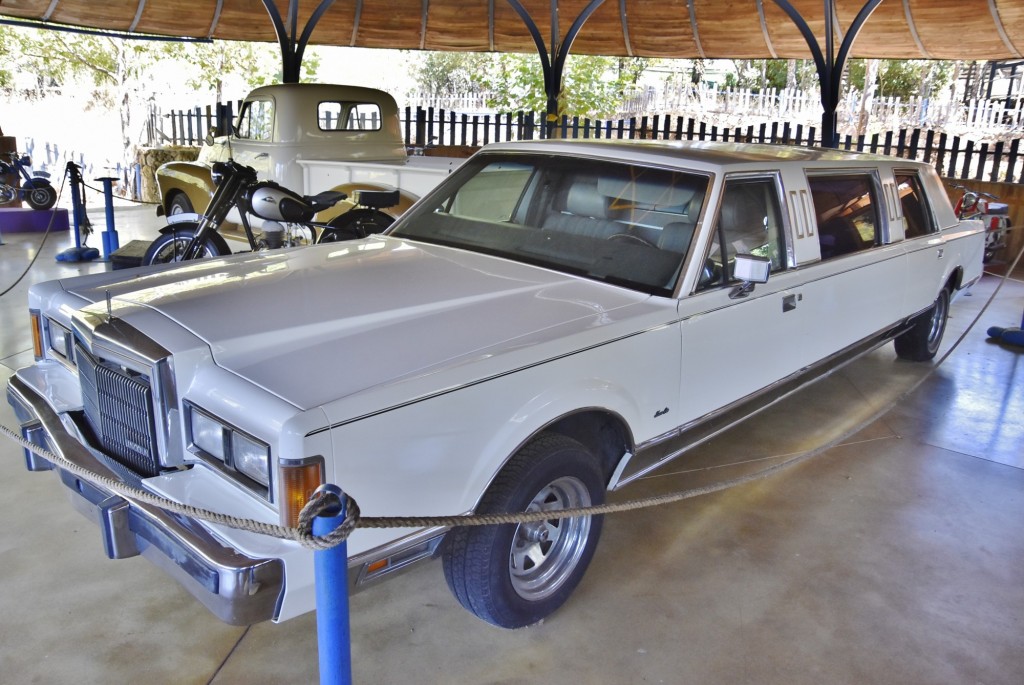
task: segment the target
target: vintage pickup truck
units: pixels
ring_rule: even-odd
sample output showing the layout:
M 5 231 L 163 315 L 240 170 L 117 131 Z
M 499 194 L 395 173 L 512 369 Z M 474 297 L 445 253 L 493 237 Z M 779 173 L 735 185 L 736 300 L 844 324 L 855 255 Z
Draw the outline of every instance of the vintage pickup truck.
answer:
M 28 298 L 38 361 L 13 375 L 7 393 L 26 437 L 93 471 L 114 476 L 171 499 L 265 522 L 290 524 L 319 482 L 338 483 L 371 516 L 460 515 L 475 512 L 555 510 L 593 504 L 783 395 L 892 339 L 899 359 L 931 360 L 942 339 L 951 299 L 980 278 L 984 233 L 978 221 L 958 221 L 931 166 L 900 159 L 815 149 L 718 143 L 551 142 L 491 145 L 470 159 L 384 233 L 360 240 L 73 278 L 34 285 Z M 360 586 L 437 555 L 454 595 L 468 610 L 496 625 L 515 628 L 541 620 L 565 602 L 592 559 L 603 521 L 597 516 L 503 526 L 356 531 L 349 541 L 351 584 Z M 172 515 L 148 505 L 127 501 L 58 468 L 79 507 L 99 522 L 110 558 L 146 554 L 227 622 L 283 620 L 314 609 L 312 554 L 297 544 Z M 49 470 L 54 464 L 27 454 L 28 469 Z
M 169 162 L 156 171 L 162 211 L 170 216 L 204 211 L 215 189 L 211 174 L 211 164 L 231 158 L 258 171 L 261 180 L 273 180 L 293 190 L 312 195 L 329 189 L 347 193 L 353 201 L 340 203 L 317 218 L 325 222 L 354 208 L 354 190 L 400 190 L 400 204 L 382 210 L 394 219 L 465 160 L 457 158 L 407 155 L 396 101 L 388 93 L 371 88 L 326 84 L 277 84 L 254 89 L 245 99 L 230 132 L 210 139 L 201 149 L 197 162 Z

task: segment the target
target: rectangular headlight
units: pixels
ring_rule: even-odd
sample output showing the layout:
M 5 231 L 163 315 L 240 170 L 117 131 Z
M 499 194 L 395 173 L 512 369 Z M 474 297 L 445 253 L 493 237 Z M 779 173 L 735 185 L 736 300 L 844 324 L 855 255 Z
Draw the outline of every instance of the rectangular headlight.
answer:
M 232 431 L 230 439 L 232 463 L 235 469 L 240 473 L 265 486 L 269 487 L 270 482 L 269 471 L 269 447 L 237 431 Z
M 193 445 L 212 457 L 224 462 L 226 454 L 225 444 L 226 440 L 226 430 L 223 425 L 207 415 L 197 410 L 193 407 L 190 411 L 191 423 L 191 439 Z
M 48 318 L 47 325 L 49 347 L 52 351 L 62 358 L 70 361 L 72 358 L 71 350 L 72 336 L 70 331 L 62 325 Z

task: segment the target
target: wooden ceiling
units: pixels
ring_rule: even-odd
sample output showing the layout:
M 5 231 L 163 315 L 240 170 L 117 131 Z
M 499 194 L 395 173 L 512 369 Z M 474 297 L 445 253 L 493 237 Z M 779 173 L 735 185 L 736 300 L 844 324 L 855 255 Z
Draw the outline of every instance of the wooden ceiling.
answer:
M 811 55 L 799 31 L 773 0 L 605 0 L 583 27 L 572 47 L 572 53 L 649 57 L 694 58 L 807 58 Z M 316 25 L 310 43 L 361 47 L 467 51 L 535 52 L 534 42 L 524 23 L 507 0 L 335 0 Z M 852 57 L 935 59 L 1019 59 L 1024 53 L 1024 0 L 884 0 L 865 24 L 852 49 Z M 263 0 L 0 0 L 0 16 L 118 31 L 232 40 L 277 41 Z M 824 0 L 790 0 L 823 44 Z M 520 0 L 549 44 L 551 39 L 551 0 Z M 557 0 L 559 33 L 563 37 L 589 0 Z M 865 0 L 836 0 L 835 26 L 840 36 L 850 25 Z M 299 1 L 299 34 L 318 5 L 318 0 Z M 286 15 L 288 0 L 276 0 L 277 7 Z

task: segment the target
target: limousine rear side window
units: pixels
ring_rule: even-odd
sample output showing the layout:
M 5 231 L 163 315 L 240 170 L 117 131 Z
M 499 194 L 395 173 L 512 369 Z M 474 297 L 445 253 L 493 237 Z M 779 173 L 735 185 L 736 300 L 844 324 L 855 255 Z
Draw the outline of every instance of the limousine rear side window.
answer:
M 933 233 L 937 230 L 924 192 L 916 172 L 902 171 L 895 171 L 895 177 L 904 223 L 904 234 L 906 238 L 918 237 Z
M 868 249 L 881 243 L 881 223 L 878 216 L 878 202 L 872 174 L 856 174 L 817 175 L 808 177 L 817 221 L 821 259 L 826 260 Z
M 787 249 L 785 244 L 779 197 L 779 187 L 775 176 L 765 177 L 752 177 L 730 178 L 726 180 L 715 231 L 696 290 L 701 291 L 737 282 L 734 272 L 736 254 L 745 254 L 769 260 L 771 273 L 787 269 Z

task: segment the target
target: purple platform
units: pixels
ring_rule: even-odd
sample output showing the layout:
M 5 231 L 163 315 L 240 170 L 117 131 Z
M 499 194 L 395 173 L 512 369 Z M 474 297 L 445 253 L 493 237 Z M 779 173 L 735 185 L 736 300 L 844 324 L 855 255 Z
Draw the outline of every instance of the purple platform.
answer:
M 35 210 L 27 208 L 0 208 L 0 233 L 6 234 L 34 232 L 45 232 L 53 217 L 52 231 L 65 231 L 69 229 L 69 213 L 67 209 L 57 208 L 46 210 Z

